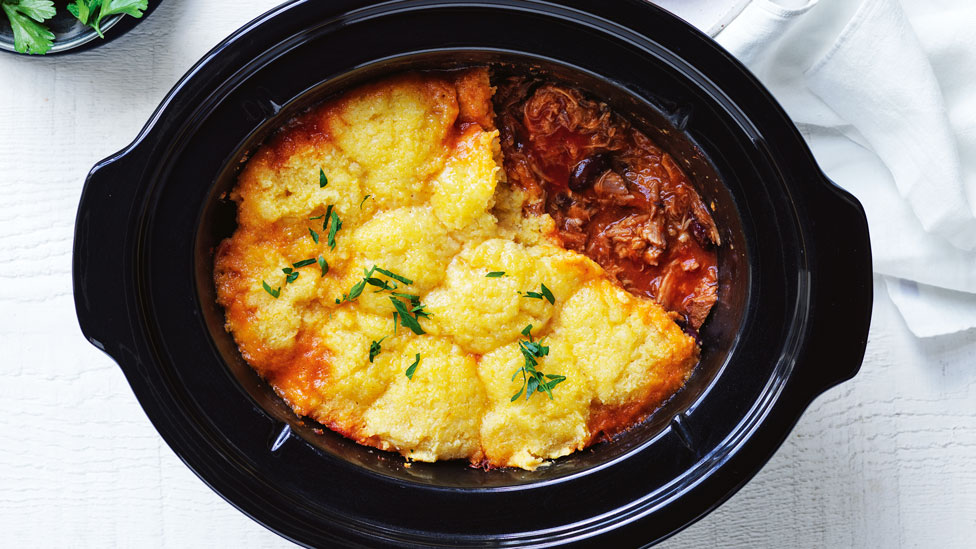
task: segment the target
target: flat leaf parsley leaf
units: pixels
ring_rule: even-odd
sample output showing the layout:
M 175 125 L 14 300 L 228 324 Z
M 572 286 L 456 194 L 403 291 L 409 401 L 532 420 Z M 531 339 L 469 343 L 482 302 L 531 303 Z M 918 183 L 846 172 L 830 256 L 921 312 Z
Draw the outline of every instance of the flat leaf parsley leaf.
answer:
M 141 18 L 148 5 L 148 0 L 75 0 L 67 6 L 68 11 L 72 13 L 80 22 L 91 27 L 100 37 L 105 38 L 100 27 L 103 20 L 108 17 L 116 15 L 129 15 L 136 18 Z
M 503 271 L 492 271 L 494 272 L 490 272 L 485 275 L 486 278 L 496 278 L 505 276 L 506 273 Z
M 412 380 L 412 378 L 419 364 L 420 360 L 420 355 L 418 352 L 415 356 L 415 361 L 406 369 L 405 374 L 407 378 Z
M 55 15 L 55 8 L 52 0 L 0 0 L 0 5 L 8 17 L 13 32 L 15 50 L 20 53 L 35 54 L 43 54 L 51 49 L 55 35 L 42 23 Z

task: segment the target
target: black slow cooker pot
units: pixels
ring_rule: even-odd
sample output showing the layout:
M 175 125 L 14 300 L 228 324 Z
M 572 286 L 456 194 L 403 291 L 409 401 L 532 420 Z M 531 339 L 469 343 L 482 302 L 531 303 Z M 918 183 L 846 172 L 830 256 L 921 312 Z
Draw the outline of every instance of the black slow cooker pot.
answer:
M 533 0 L 397 0 L 379 3 L 356 0 L 291 1 L 254 20 L 208 53 L 171 91 L 131 146 L 95 166 L 86 182 L 78 214 L 74 255 L 74 284 L 77 312 L 85 336 L 119 363 L 145 411 L 168 444 L 208 485 L 249 516 L 289 539 L 307 545 L 471 546 L 588 543 L 611 547 L 648 544 L 675 533 L 723 502 L 764 465 L 814 397 L 858 372 L 865 345 L 872 303 L 871 261 L 865 215 L 855 199 L 826 180 L 789 118 L 756 79 L 710 39 L 665 11 L 639 0 L 546 2 Z M 719 250 L 720 300 L 701 332 L 702 360 L 685 388 L 645 422 L 610 441 L 533 471 L 473 469 L 461 463 L 407 464 L 398 456 L 362 447 L 293 414 L 241 359 L 215 302 L 211 271 L 214 245 L 233 231 L 235 208 L 224 197 L 247 154 L 300 110 L 356 83 L 397 71 L 488 64 L 496 71 L 535 72 L 582 87 L 625 114 L 681 162 L 714 210 L 724 243 Z

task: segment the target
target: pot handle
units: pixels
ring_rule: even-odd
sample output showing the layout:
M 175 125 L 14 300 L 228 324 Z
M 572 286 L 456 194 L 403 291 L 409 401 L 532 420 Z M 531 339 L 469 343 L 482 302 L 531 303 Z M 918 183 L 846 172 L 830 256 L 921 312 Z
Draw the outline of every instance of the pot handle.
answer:
M 810 283 L 811 293 L 807 335 L 801 355 L 806 365 L 793 371 L 804 374 L 797 379 L 812 391 L 811 399 L 838 384 L 851 378 L 859 371 L 867 342 L 873 303 L 873 275 L 871 251 L 867 220 L 864 209 L 854 196 L 840 188 L 821 173 L 819 179 L 813 186 L 809 211 L 813 237 L 807 242 Z
M 132 215 L 138 188 L 135 182 L 142 181 L 141 172 L 145 164 L 136 150 L 130 148 L 99 162 L 87 176 L 76 215 L 72 265 L 72 273 L 75 307 L 81 329 L 86 339 L 121 364 L 127 349 L 132 352 L 132 327 L 126 304 L 126 296 L 136 290 L 125 281 L 132 281 L 133 262 L 126 259 L 132 248 L 129 244 L 135 237 L 136 216 Z

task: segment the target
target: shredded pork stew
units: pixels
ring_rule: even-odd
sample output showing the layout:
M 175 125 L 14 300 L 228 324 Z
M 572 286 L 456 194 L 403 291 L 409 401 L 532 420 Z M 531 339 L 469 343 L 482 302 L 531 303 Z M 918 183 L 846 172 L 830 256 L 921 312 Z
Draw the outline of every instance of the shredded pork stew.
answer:
M 669 311 L 688 332 L 696 335 L 717 299 L 717 271 L 716 249 L 721 243 L 719 232 L 705 204 L 677 163 L 624 118 L 611 111 L 606 104 L 591 100 L 574 88 L 557 85 L 536 78 L 514 77 L 500 81 L 494 98 L 507 178 L 526 193 L 525 209 L 530 213 L 547 213 L 554 219 L 557 235 L 565 248 L 583 253 L 604 267 L 627 291 L 652 298 Z

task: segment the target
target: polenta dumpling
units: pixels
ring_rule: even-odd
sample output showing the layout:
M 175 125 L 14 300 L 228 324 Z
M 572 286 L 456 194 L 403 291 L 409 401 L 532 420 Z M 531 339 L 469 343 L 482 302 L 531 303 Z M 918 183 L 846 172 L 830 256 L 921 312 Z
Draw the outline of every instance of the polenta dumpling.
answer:
M 488 71 L 474 68 L 463 72 L 406 74 L 360 87 L 305 114 L 264 146 L 248 161 L 231 196 L 238 203 L 238 229 L 217 249 L 214 273 L 219 302 L 226 310 L 226 324 L 245 358 L 295 410 L 352 439 L 420 461 L 466 459 L 477 465 L 531 468 L 590 445 L 599 435 L 616 433 L 643 417 L 681 387 L 696 362 L 697 346 L 656 302 L 624 291 L 595 261 L 558 245 L 549 216 L 522 214 L 522 192 L 506 183 L 493 116 Z M 537 356 L 537 370 L 560 382 L 527 397 L 522 374 L 525 342 L 536 342 L 549 350 Z M 395 314 L 395 300 L 408 309 L 411 319 Z

